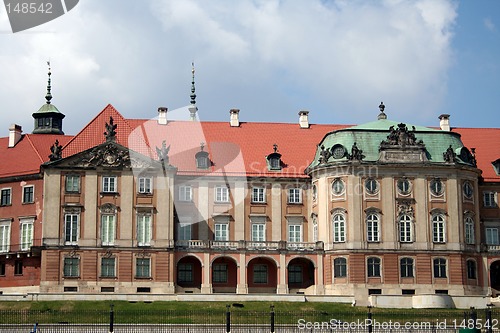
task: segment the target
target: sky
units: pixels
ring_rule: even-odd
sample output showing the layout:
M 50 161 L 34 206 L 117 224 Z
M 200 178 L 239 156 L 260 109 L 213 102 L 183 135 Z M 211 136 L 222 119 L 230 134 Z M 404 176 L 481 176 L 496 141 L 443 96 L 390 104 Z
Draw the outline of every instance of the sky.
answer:
M 200 120 L 229 121 L 229 109 L 240 108 L 240 120 L 250 122 L 298 122 L 298 110 L 308 110 L 311 123 L 334 124 L 360 124 L 375 120 L 379 112 L 378 106 L 382 100 L 389 119 L 424 126 L 439 126 L 439 114 L 451 114 L 450 125 L 458 127 L 500 127 L 500 0 L 459 1 L 445 0 L 365 0 L 86 0 L 82 0 L 73 9 L 55 20 L 22 32 L 12 33 L 5 7 L 0 5 L 0 98 L 2 106 L 0 113 L 0 136 L 7 136 L 9 124 L 20 124 L 28 134 L 33 130 L 32 114 L 44 104 L 47 82 L 47 60 L 51 63 L 53 104 L 66 115 L 63 125 L 66 134 L 75 134 L 109 103 L 127 118 L 156 118 L 158 107 L 163 106 L 171 110 L 185 108 L 190 103 L 192 62 L 195 63 L 196 103 Z

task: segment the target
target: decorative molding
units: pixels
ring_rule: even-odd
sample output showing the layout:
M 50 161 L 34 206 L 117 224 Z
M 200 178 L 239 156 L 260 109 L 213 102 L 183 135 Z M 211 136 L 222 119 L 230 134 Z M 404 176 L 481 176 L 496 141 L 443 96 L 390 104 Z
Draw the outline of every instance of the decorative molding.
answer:
M 106 203 L 100 206 L 100 210 L 101 214 L 116 214 L 117 210 L 117 206 L 111 203 Z
M 414 210 L 413 205 L 415 201 L 413 200 L 404 199 L 402 200 L 397 200 L 397 216 L 408 215 L 412 217 L 413 219 L 414 215 Z

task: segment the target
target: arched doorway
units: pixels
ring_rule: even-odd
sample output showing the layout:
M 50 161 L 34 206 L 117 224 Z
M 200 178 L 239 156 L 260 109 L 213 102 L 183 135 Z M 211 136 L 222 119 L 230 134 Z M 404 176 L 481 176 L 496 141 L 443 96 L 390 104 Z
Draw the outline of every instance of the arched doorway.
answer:
M 180 292 L 201 292 L 202 270 L 201 263 L 199 259 L 193 256 L 185 256 L 178 261 L 177 265 L 176 276 L 177 286 L 181 288 Z
M 314 272 L 315 268 L 313 262 L 306 258 L 293 258 L 289 263 L 287 267 L 287 278 L 288 288 L 290 293 L 301 293 L 306 291 L 304 290 L 315 284 L 315 276 Z
M 212 289 L 214 293 L 236 293 L 237 279 L 237 264 L 233 258 L 223 256 L 215 259 L 212 263 L 211 272 Z
M 491 263 L 490 268 L 490 284 L 491 288 L 496 290 L 496 294 L 500 293 L 500 260 L 496 260 Z
M 277 287 L 277 267 L 274 261 L 268 258 L 262 257 L 258 257 L 253 259 L 248 263 L 247 269 L 247 273 L 248 293 L 276 293 Z

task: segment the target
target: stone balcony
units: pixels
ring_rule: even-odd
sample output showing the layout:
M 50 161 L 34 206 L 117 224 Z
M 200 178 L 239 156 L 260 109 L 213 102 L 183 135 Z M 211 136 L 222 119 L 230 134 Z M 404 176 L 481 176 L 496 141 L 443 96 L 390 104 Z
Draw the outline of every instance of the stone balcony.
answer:
M 276 241 L 265 241 L 261 242 L 249 241 L 226 241 L 204 240 L 179 240 L 175 242 L 175 248 L 179 250 L 232 250 L 265 251 L 306 251 L 310 252 L 317 251 L 321 251 L 325 248 L 323 242 L 298 242 Z

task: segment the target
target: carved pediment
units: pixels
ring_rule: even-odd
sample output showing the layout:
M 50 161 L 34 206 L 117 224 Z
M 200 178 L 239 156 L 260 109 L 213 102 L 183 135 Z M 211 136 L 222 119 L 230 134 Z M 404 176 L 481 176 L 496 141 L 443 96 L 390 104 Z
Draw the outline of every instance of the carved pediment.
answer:
M 403 200 L 397 200 L 397 214 L 398 216 L 407 215 L 413 217 L 414 215 L 414 210 L 413 205 L 415 201 L 412 199 L 405 199 Z
M 130 150 L 127 148 L 115 142 L 110 141 L 74 155 L 54 162 L 48 163 L 47 165 L 52 166 L 74 168 L 92 169 L 99 167 L 114 169 L 138 169 L 157 168 L 162 167 L 160 163 L 148 157 Z
M 415 163 L 428 161 L 425 145 L 422 140 L 417 140 L 415 133 L 416 131 L 414 125 L 410 131 L 405 123 L 399 123 L 396 129 L 394 126 L 390 126 L 389 130 L 390 132 L 386 140 L 381 141 L 379 148 L 380 154 L 379 161 L 383 162 L 404 163 Z

